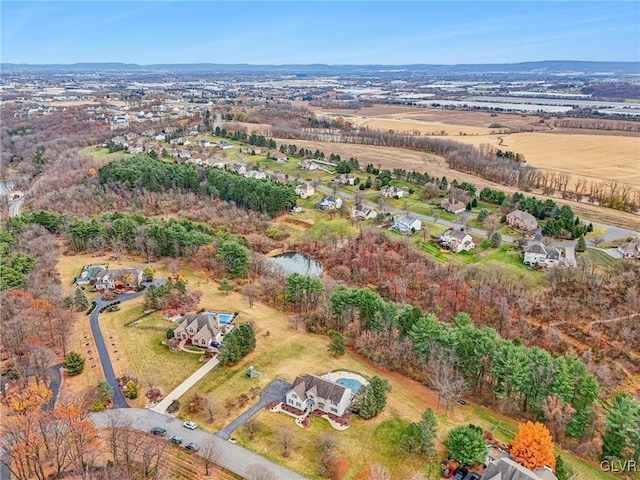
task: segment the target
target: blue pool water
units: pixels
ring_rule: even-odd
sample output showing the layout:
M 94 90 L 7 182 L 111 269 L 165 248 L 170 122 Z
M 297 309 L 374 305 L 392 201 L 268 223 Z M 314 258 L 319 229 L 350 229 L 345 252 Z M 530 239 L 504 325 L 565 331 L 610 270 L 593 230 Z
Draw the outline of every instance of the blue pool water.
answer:
M 341 379 L 336 380 L 336 383 L 340 385 L 348 388 L 351 389 L 354 394 L 358 394 L 357 393 L 362 386 L 362 383 L 357 380 L 353 379 L 343 378 L 339 378 Z
M 230 323 L 233 317 L 233 314 L 222 313 L 210 312 L 205 312 L 207 315 L 212 316 L 217 316 L 220 324 L 226 324 Z

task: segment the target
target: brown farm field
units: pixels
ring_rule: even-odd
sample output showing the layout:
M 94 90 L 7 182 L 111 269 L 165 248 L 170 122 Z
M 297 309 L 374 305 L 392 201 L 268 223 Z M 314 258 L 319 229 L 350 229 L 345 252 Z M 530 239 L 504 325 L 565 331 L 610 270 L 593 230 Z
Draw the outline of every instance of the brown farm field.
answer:
M 386 119 L 364 119 L 358 124 L 381 130 L 393 130 L 398 133 L 418 131 L 424 134 L 433 134 L 439 132 L 446 132 L 446 139 L 476 146 L 488 144 L 494 147 L 524 154 L 530 165 L 547 170 L 569 173 L 573 176 L 591 181 L 615 181 L 640 187 L 640 137 L 611 135 L 575 134 L 569 133 L 535 132 L 504 134 L 492 134 L 493 129 L 481 127 L 412 120 Z

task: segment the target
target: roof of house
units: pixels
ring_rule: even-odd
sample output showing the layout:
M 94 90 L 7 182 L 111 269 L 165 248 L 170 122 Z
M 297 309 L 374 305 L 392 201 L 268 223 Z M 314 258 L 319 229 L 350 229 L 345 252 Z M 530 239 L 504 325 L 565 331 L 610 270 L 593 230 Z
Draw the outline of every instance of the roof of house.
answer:
M 306 398 L 306 393 L 309 392 L 320 398 L 327 399 L 337 403 L 342 399 L 345 393 L 349 389 L 340 385 L 312 374 L 306 374 L 306 375 L 296 377 L 293 383 L 290 391 L 293 390 L 302 399 Z
M 179 327 L 180 327 L 186 331 L 190 326 L 196 331 L 196 335 L 203 336 L 203 334 L 210 333 L 213 338 L 221 329 L 221 327 L 216 316 L 202 313 L 203 314 L 185 314 L 178 322 Z
M 448 230 L 442 235 L 447 235 L 450 237 L 452 237 L 462 241 L 468 236 L 467 232 L 462 230 L 452 229 L 453 230 Z
M 498 461 L 489 463 L 489 464 L 485 470 L 482 479 L 485 480 L 539 480 L 542 478 L 545 480 L 554 480 L 547 476 L 543 477 L 539 477 L 534 471 L 530 470 L 509 458 L 500 458 Z
M 526 248 L 524 252 L 529 253 L 547 255 L 547 250 L 542 243 L 535 241 L 531 242 Z
M 537 225 L 537 219 L 531 214 L 521 210 L 517 209 L 512 212 L 506 215 L 507 219 L 516 219 L 523 223 L 527 226 L 534 229 Z
M 420 221 L 419 220 L 416 216 L 408 215 L 404 215 L 406 216 L 399 217 L 396 221 L 396 223 L 401 224 L 408 226 L 411 226 L 416 220 Z
M 618 246 L 618 250 L 624 253 L 634 253 L 640 250 L 640 240 L 635 240 L 630 242 L 624 243 Z
M 440 207 L 446 210 L 447 209 L 457 210 L 462 209 L 466 209 L 466 205 L 463 203 L 451 197 L 448 197 L 442 201 L 440 205 Z

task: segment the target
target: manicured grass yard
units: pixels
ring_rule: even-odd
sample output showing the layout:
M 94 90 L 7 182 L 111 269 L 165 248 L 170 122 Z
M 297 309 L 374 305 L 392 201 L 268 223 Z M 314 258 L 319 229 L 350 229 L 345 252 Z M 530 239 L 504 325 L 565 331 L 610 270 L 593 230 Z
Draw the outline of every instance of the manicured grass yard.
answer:
M 309 429 L 298 428 L 291 417 L 262 410 L 256 417 L 262 425 L 262 432 L 250 442 L 241 428 L 233 434 L 239 444 L 282 464 L 309 478 L 320 479 L 315 461 L 315 444 L 318 437 L 330 431 L 338 441 L 338 451 L 351 463 L 345 479 L 353 479 L 362 467 L 377 462 L 389 468 L 394 479 L 408 478 L 418 470 L 434 479 L 438 476 L 438 458 L 429 461 L 401 452 L 399 438 L 407 422 L 418 420 L 422 411 L 429 406 L 435 409 L 439 422 L 439 445 L 453 425 L 472 422 L 490 430 L 498 424 L 508 431 L 516 431 L 516 422 L 470 402 L 466 407 L 456 406 L 447 419 L 437 407 L 437 395 L 423 385 L 397 373 L 383 370 L 349 351 L 343 357 L 335 358 L 327 352 L 327 337 L 292 328 L 288 315 L 257 302 L 251 309 L 238 292 L 223 296 L 217 289 L 218 284 L 201 272 L 188 268 L 182 268 L 189 282 L 188 287 L 203 291 L 200 307 L 241 312 L 237 322 L 252 321 L 256 328 L 257 348 L 235 366 L 217 367 L 180 399 L 186 401 L 195 391 L 210 394 L 220 406 L 244 393 L 250 396 L 251 387 L 263 387 L 278 375 L 292 382 L 296 375 L 307 373 L 321 374 L 337 369 L 349 370 L 368 376 L 378 375 L 387 379 L 392 387 L 386 409 L 376 418 L 366 421 L 354 417 L 350 428 L 342 432 L 334 431 L 324 419 L 314 418 Z M 116 372 L 142 377 L 147 371 L 157 372 L 166 391 L 178 384 L 198 367 L 197 355 L 182 352 L 173 353 L 159 343 L 165 333 L 159 330 L 124 327 L 125 323 L 138 317 L 141 312 L 141 299 L 123 304 L 120 312 L 101 315 L 105 338 L 114 337 L 118 352 L 115 356 Z M 201 427 L 215 432 L 242 412 L 236 405 L 229 414 L 223 407 L 210 425 L 204 415 L 199 416 L 182 414 L 199 423 Z M 567 454 L 562 454 L 584 480 L 610 480 L 614 477 Z M 282 458 L 280 448 L 273 440 L 272 433 L 283 424 L 295 434 L 295 443 L 290 458 Z M 65 273 L 63 284 L 70 281 L 69 273 L 84 262 L 92 264 L 101 260 L 88 256 L 61 257 L 60 271 Z M 164 320 L 154 314 L 143 319 L 143 325 L 163 326 Z M 249 379 L 244 375 L 251 364 L 264 375 L 262 379 Z M 492 255 L 505 255 L 504 246 L 480 260 L 490 262 Z M 156 265 L 160 277 L 166 275 L 164 263 Z M 501 430 L 495 433 L 500 439 L 509 440 Z M 248 408 L 256 400 L 249 400 L 244 408 Z M 439 455 L 445 454 L 440 445 Z

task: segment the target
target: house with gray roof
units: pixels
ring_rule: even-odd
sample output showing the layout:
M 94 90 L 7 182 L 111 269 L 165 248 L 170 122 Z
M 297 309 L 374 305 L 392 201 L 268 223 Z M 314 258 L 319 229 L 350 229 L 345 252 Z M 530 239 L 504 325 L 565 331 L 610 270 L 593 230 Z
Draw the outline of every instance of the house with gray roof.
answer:
M 223 328 L 220 324 L 216 315 L 214 314 L 200 313 L 202 314 L 186 314 L 177 320 L 178 325 L 174 330 L 174 336 L 185 342 L 190 339 L 192 344 L 198 346 L 205 348 L 211 347 L 213 342 L 221 343 L 223 335 Z
M 365 206 L 359 203 L 352 207 L 351 212 L 351 217 L 355 219 L 364 220 L 372 219 L 376 218 L 378 214 L 376 211 Z
M 577 267 L 577 262 L 575 256 L 575 247 L 571 246 L 567 246 L 563 252 L 557 248 L 550 246 L 546 246 L 539 241 L 530 241 L 525 249 L 524 254 L 524 264 L 530 266 L 538 265 L 549 268 L 556 267 Z
M 544 467 L 538 468 L 534 471 L 530 470 L 511 459 L 505 457 L 489 463 L 482 476 L 482 480 L 558 480 L 549 467 Z
M 416 232 L 421 230 L 422 224 L 420 220 L 415 216 L 410 215 L 406 215 L 401 217 L 397 219 L 391 227 L 391 229 L 401 234 L 406 235 L 410 235 Z
M 98 291 L 102 291 L 120 289 L 134 289 L 140 286 L 143 280 L 143 270 L 136 268 L 119 268 L 121 269 L 109 270 L 101 270 L 96 276 L 95 287 Z
M 475 245 L 471 236 L 466 231 L 454 229 L 448 229 L 440 236 L 439 242 L 443 247 L 447 248 L 453 252 L 458 253 L 462 251 L 470 251 L 474 249 Z
M 617 247 L 618 252 L 622 255 L 622 258 L 640 258 L 640 239 L 635 239 L 635 240 L 628 242 L 622 244 Z
M 319 410 L 325 413 L 340 416 L 344 415 L 351 403 L 354 396 L 352 391 L 348 388 L 331 381 L 311 374 L 296 377 L 290 390 L 285 393 L 285 404 L 302 411 L 309 411 Z

